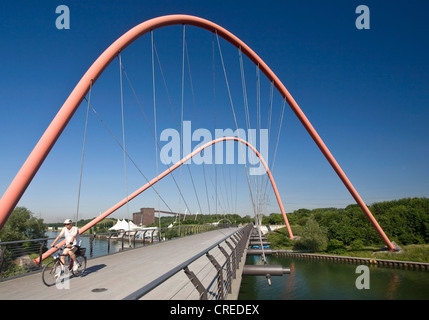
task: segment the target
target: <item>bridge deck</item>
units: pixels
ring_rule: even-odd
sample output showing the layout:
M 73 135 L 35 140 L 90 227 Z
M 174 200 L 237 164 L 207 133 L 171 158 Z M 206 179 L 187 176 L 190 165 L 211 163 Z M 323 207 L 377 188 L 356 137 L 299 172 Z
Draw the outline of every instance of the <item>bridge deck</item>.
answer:
M 60 289 L 55 286 L 47 287 L 43 284 L 40 273 L 34 274 L 0 282 L 0 299 L 7 300 L 41 299 L 45 300 L 62 299 L 112 299 L 121 299 L 154 280 L 229 235 L 235 232 L 239 228 L 226 228 L 176 239 L 148 246 L 88 260 L 87 270 L 82 277 L 70 277 L 69 289 Z M 194 299 L 198 298 L 197 292 L 184 273 L 182 271 L 142 298 L 149 299 L 182 299 L 189 298 Z M 210 263 L 207 258 L 203 257 L 190 265 L 189 269 L 196 273 Z M 179 291 L 182 286 L 186 288 Z M 208 280 L 210 276 L 205 275 Z

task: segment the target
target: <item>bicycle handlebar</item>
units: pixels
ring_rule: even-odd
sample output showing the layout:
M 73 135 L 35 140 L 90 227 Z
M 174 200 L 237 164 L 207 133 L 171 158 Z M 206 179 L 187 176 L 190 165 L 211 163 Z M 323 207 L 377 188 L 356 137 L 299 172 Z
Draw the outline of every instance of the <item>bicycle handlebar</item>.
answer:
M 52 248 L 61 249 L 63 249 L 68 246 L 66 245 L 64 245 L 59 247 L 55 245 L 56 246 L 52 246 Z
M 62 252 L 65 248 L 65 246 L 58 246 L 54 245 L 56 246 L 51 247 L 59 250 L 62 250 Z

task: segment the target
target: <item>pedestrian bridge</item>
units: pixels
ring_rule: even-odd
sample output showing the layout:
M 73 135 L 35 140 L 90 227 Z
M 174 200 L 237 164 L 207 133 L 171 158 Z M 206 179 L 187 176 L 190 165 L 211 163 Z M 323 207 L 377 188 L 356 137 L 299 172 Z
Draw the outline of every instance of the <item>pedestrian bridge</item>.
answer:
M 183 299 L 236 299 L 238 295 L 250 234 L 253 228 L 251 224 L 244 227 L 230 227 L 206 232 L 121 252 L 88 260 L 87 269 L 82 277 L 73 277 L 49 288 L 43 284 L 40 272 L 0 282 L 0 299 L 5 300 L 11 299 L 15 300 L 36 299 L 44 300 L 65 299 L 91 300 L 148 299 L 158 300 Z

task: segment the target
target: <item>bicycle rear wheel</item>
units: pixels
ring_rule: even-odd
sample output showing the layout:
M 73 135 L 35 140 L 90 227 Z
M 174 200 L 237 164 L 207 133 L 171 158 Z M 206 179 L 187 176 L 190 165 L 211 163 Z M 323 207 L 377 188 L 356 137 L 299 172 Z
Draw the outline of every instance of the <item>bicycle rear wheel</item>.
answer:
M 78 265 L 77 271 L 76 269 L 75 271 L 73 267 L 72 269 L 72 273 L 76 276 L 81 276 L 84 272 L 86 268 L 86 257 L 80 256 L 76 256 L 76 261 Z
M 44 266 L 42 273 L 42 277 L 43 283 L 47 286 L 51 286 L 55 284 L 59 275 L 61 274 L 61 263 L 57 260 L 53 260 Z

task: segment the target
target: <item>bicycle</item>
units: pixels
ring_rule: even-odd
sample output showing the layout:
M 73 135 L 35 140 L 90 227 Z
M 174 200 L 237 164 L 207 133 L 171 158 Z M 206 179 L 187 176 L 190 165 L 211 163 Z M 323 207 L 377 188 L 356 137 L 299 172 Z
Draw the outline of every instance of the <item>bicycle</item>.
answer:
M 42 272 L 42 279 L 43 283 L 47 286 L 52 286 L 61 279 L 64 273 L 65 268 L 68 263 L 68 270 L 71 271 L 74 276 L 81 276 L 84 272 L 86 268 L 87 259 L 85 255 L 86 248 L 79 248 L 75 253 L 78 266 L 77 270 L 73 270 L 74 261 L 67 255 L 69 257 L 69 261 L 65 261 L 65 265 L 61 260 L 61 256 L 66 256 L 62 254 L 64 247 L 59 248 L 55 246 L 55 248 L 61 249 L 61 253 L 53 257 L 54 259 L 45 265 Z

